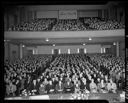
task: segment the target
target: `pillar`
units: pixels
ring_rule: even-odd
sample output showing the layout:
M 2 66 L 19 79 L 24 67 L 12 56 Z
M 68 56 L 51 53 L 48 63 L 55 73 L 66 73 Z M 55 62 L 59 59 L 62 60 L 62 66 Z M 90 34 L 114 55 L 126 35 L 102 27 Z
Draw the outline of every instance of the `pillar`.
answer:
M 23 55 L 23 51 L 22 44 L 20 44 L 19 48 L 20 46 L 20 59 L 22 59 Z
M 4 58 L 6 59 L 10 59 L 10 45 L 6 40 L 4 43 Z
M 104 8 L 102 11 L 102 18 L 104 18 Z
M 34 20 L 36 17 L 36 11 L 34 11 L 32 12 L 33 18 Z
M 101 46 L 101 53 L 103 53 L 103 48 Z
M 116 45 L 116 56 L 119 57 L 119 42 L 117 42 Z

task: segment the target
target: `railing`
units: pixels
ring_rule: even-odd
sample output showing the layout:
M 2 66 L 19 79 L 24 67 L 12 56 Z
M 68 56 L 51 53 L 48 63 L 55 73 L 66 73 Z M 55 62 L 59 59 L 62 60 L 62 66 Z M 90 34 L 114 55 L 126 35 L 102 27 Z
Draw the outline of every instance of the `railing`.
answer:
M 27 38 L 25 39 L 32 38 L 34 39 L 39 38 L 37 39 L 41 38 L 39 39 L 44 38 L 72 38 L 79 37 L 79 38 L 83 37 L 81 38 L 86 37 L 117 37 L 122 36 L 120 37 L 125 37 L 125 29 L 120 29 L 118 30 L 102 30 L 86 31 L 53 31 L 47 32 L 49 31 L 44 32 L 46 31 L 41 32 L 37 31 L 33 32 L 35 31 L 26 31 L 28 32 L 22 31 L 23 32 L 17 31 L 5 31 L 4 36 L 5 39 L 22 39 Z

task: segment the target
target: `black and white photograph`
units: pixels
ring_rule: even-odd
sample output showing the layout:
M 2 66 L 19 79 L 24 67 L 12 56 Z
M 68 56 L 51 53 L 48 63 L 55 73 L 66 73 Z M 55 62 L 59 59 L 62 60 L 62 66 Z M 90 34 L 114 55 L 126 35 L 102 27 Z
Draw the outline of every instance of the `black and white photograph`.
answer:
M 125 83 L 125 20 L 125 10 L 124 3 L 120 1 L 107 1 L 109 2 L 96 3 L 96 4 L 90 3 L 80 4 L 76 5 L 72 4 L 68 5 L 64 4 L 50 4 L 42 5 L 44 4 L 36 5 L 33 4 L 29 5 L 20 4 L 22 5 L 6 5 L 4 9 L 4 85 L 5 91 L 4 96 L 4 100 L 105 100 L 111 103 L 125 103 L 125 92 L 126 88 Z

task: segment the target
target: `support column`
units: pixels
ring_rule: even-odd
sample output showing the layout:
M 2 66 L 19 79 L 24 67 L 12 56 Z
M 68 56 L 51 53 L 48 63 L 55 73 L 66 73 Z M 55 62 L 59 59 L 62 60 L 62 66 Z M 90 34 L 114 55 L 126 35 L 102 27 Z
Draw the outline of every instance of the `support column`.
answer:
M 20 59 L 22 59 L 23 55 L 23 51 L 22 44 L 20 44 Z
M 104 8 L 102 11 L 102 18 L 104 18 Z
M 9 59 L 10 55 L 10 46 L 8 42 L 6 40 L 4 43 L 4 59 Z
M 34 19 L 38 18 L 37 17 L 37 11 L 34 11 Z
M 11 43 L 7 42 L 8 54 L 8 58 L 9 60 L 11 56 L 10 55 L 11 53 L 10 52 L 11 46 L 10 48 L 10 44 Z
M 103 48 L 101 46 L 101 53 L 103 53 Z
M 117 42 L 116 45 L 116 56 L 119 57 L 119 42 Z

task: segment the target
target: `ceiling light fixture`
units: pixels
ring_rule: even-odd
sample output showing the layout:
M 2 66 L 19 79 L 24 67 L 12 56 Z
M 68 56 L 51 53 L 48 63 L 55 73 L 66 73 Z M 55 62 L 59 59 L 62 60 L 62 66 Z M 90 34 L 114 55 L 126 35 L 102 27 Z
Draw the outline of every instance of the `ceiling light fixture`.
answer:
M 22 45 L 22 47 L 25 47 L 25 45 Z
M 115 41 L 113 44 L 114 45 L 116 45 Z
M 7 42 L 11 40 L 9 40 L 4 40 L 4 42 Z
M 89 39 L 90 40 L 92 40 L 91 36 Z
M 46 41 L 48 42 L 49 40 L 47 37 Z

